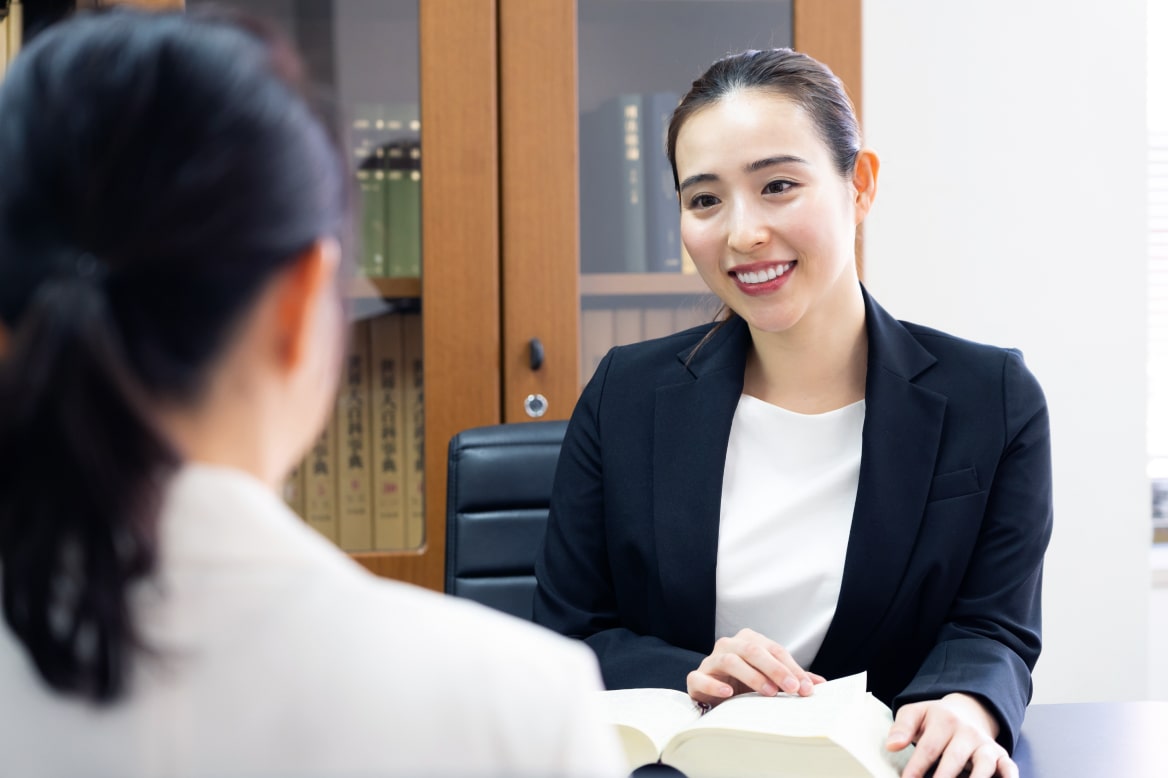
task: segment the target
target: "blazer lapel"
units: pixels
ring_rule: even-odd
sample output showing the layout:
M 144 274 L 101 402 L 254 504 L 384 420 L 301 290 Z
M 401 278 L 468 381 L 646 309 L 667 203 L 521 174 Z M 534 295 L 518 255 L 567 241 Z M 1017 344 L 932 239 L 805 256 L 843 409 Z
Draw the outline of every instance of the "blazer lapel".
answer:
M 673 644 L 705 653 L 711 649 L 714 629 L 717 544 L 724 466 L 733 416 L 742 391 L 745 361 L 750 342 L 749 328 L 736 316 L 702 347 L 689 366 L 688 381 L 658 388 L 656 395 L 653 450 L 653 519 L 660 580 Z M 684 363 L 688 350 L 677 356 Z
M 861 661 L 864 642 L 876 629 L 892 601 L 906 569 L 924 511 L 940 441 L 947 399 L 942 395 L 911 382 L 937 360 L 910 334 L 865 293 L 869 355 L 866 385 L 866 416 L 862 435 L 863 449 L 856 501 L 837 610 L 812 668 L 828 677 L 852 671 Z

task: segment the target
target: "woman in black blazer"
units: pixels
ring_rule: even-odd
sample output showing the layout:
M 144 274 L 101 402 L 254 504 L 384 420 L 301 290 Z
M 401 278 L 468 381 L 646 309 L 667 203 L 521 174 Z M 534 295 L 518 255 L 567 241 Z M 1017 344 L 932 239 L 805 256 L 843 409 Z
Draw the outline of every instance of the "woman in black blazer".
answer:
M 714 64 L 682 100 L 671 121 L 667 144 L 680 197 L 682 238 L 702 277 L 728 310 L 718 322 L 649 342 L 613 349 L 602 361 L 574 411 L 559 461 L 545 545 L 537 565 L 536 621 L 585 641 L 596 650 L 608 688 L 672 687 L 709 706 L 742 691 L 808 693 L 824 679 L 867 670 L 870 689 L 897 712 L 887 747 L 918 746 L 903 775 L 916 777 L 935 764 L 937 778 L 953 777 L 968 766 L 974 776 L 1017 775 L 1010 757 L 1031 693 L 1031 672 L 1039 654 L 1041 570 L 1052 522 L 1049 426 L 1043 393 L 1017 352 L 974 343 L 892 318 L 860 285 L 855 266 L 855 233 L 875 197 L 879 160 L 860 145 L 858 124 L 841 84 L 825 67 L 804 55 L 783 49 L 730 56 Z M 765 473 L 769 455 L 738 461 L 739 442 L 750 434 L 741 405 L 746 402 L 811 422 L 842 412 L 859 414 L 854 441 L 841 446 L 847 511 L 813 513 L 844 521 L 842 538 L 830 552 L 783 546 L 753 570 L 730 569 L 720 557 L 730 522 L 766 539 L 771 502 L 794 524 L 807 521 L 799 505 L 783 506 L 789 495 L 758 476 L 744 485 L 737 472 Z M 785 645 L 792 635 L 761 633 L 729 616 L 722 581 L 788 579 L 809 558 L 822 569 L 837 557 L 833 590 L 824 569 L 797 583 L 828 592 L 830 607 L 809 613 L 823 625 L 799 661 Z M 775 436 L 764 443 L 792 462 L 813 439 Z M 775 607 L 787 608 L 802 589 L 775 592 Z M 762 506 L 761 516 L 742 516 L 744 506 Z M 838 483 L 820 497 L 839 498 Z

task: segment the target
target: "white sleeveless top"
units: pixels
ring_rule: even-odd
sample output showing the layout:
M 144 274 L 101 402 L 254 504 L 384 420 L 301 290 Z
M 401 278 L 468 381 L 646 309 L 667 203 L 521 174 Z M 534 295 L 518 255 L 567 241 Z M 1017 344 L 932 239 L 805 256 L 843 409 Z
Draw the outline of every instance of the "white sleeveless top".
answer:
M 715 637 L 731 636 L 746 626 L 784 645 L 803 669 L 809 667 L 821 645 L 836 609 L 857 490 L 865 413 L 865 400 L 826 413 L 809 415 L 792 412 L 748 395 L 742 395 L 733 419 L 724 475 L 717 556 Z

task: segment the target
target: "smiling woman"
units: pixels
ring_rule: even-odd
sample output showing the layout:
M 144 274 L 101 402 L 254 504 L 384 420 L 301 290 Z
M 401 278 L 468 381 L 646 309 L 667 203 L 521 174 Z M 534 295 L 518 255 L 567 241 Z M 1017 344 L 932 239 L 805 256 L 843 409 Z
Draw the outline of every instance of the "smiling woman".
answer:
M 862 145 L 854 113 L 840 82 L 817 61 L 788 49 L 743 52 L 717 61 L 693 85 L 672 116 L 666 144 L 681 204 L 681 238 L 705 283 L 726 307 L 718 322 L 657 340 L 614 349 L 604 358 L 573 412 L 558 469 L 544 548 L 537 570 L 536 620 L 593 646 L 609 688 L 660 686 L 686 690 L 697 701 L 711 706 L 741 692 L 812 694 L 821 681 L 866 670 L 872 692 L 898 711 L 887 748 L 917 747 L 903 775 L 917 778 L 935 764 L 937 778 L 952 778 L 969 764 L 975 776 L 1017 775 L 1010 756 L 1031 692 L 1031 673 L 1040 650 L 1041 569 L 1052 521 L 1049 428 L 1043 392 L 1016 351 L 974 343 L 891 317 L 862 287 L 856 269 L 855 234 L 875 202 L 880 160 Z

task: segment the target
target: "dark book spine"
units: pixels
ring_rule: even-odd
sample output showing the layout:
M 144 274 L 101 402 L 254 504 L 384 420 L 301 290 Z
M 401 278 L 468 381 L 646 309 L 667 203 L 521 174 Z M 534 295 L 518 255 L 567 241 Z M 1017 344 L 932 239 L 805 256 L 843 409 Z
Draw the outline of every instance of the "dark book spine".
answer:
M 679 99 L 679 94 L 671 92 L 654 92 L 644 96 L 644 142 L 642 146 L 645 173 L 646 249 L 647 271 L 652 272 L 665 272 L 676 273 L 681 271 L 681 258 L 679 224 L 680 211 L 671 167 L 666 154 L 666 136 L 670 119 Z

